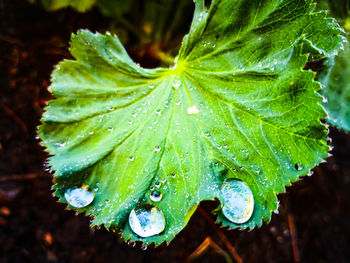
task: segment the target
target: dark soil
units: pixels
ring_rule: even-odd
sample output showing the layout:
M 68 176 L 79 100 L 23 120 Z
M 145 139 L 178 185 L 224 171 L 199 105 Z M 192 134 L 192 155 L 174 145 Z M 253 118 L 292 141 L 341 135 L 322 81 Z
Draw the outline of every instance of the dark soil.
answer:
M 65 205 L 59 204 L 51 195 L 51 175 L 44 172 L 43 163 L 46 156 L 35 137 L 43 107 L 50 96 L 46 90 L 49 84 L 50 73 L 57 62 L 70 56 L 67 47 L 71 33 L 83 27 L 104 32 L 108 28 L 109 20 L 101 16 L 96 9 L 84 14 L 78 14 L 71 10 L 49 13 L 38 6 L 32 5 L 24 0 L 0 0 L 0 190 L 0 263 L 36 262 L 82 262 L 186 262 L 190 254 L 209 236 L 223 251 L 228 251 L 218 233 L 202 213 L 196 212 L 185 229 L 174 239 L 170 245 L 144 251 L 139 246 L 131 247 L 121 241 L 117 235 L 103 230 L 89 229 L 89 218 L 80 215 L 75 216 L 73 211 L 65 211 Z M 287 194 L 280 195 L 280 213 L 272 216 L 272 221 L 253 231 L 222 230 L 244 262 L 298 262 L 298 253 L 300 258 L 299 262 L 335 262 L 339 263 L 350 262 L 350 135 L 331 129 L 330 135 L 333 139 L 333 156 L 325 163 L 316 168 L 314 176 L 304 178 L 287 189 Z M 227 262 L 217 249 L 209 248 L 192 262 Z M 208 215 L 215 205 L 211 202 L 204 202 L 201 207 Z

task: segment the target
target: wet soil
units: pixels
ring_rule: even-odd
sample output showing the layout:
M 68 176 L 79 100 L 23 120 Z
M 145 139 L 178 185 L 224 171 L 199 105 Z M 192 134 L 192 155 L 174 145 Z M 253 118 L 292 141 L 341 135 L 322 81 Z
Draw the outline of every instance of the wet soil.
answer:
M 43 163 L 46 156 L 35 137 L 43 107 L 50 96 L 46 89 L 49 85 L 50 73 L 57 62 L 70 57 L 67 47 L 71 33 L 81 28 L 86 28 L 102 32 L 107 30 L 110 21 L 99 14 L 96 9 L 84 14 L 78 14 L 71 10 L 49 13 L 39 7 L 22 0 L 0 0 L 0 253 L 0 263 L 72 262 L 76 263 L 95 262 L 160 262 L 165 263 L 186 262 L 193 251 L 209 236 L 229 256 L 227 248 L 217 231 L 203 213 L 196 212 L 185 229 L 176 237 L 170 245 L 144 251 L 138 245 L 131 247 L 121 241 L 117 234 L 89 228 L 89 219 L 81 215 L 76 216 L 73 211 L 65 211 L 65 205 L 59 204 L 51 195 L 51 175 L 43 171 Z M 304 178 L 287 189 L 287 193 L 279 196 L 281 201 L 279 214 L 274 214 L 270 224 L 265 224 L 260 228 L 253 231 L 221 230 L 236 249 L 243 261 L 255 263 L 262 262 L 276 263 L 303 262 L 317 263 L 332 262 L 342 263 L 350 262 L 350 135 L 331 128 L 330 136 L 333 140 L 333 156 L 325 163 L 316 168 L 313 176 Z M 206 251 L 199 255 L 191 262 L 227 262 L 218 248 L 209 247 Z M 202 211 L 215 219 L 209 212 L 216 206 L 211 202 L 204 202 L 201 206 Z

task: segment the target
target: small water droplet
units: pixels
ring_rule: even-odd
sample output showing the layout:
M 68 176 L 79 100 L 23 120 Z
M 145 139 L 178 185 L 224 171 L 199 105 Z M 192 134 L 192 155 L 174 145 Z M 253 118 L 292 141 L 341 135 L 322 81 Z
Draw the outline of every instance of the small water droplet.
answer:
M 226 218 L 232 222 L 237 224 L 241 224 L 247 222 L 251 217 L 253 213 L 254 207 L 254 198 L 251 189 L 247 185 L 247 184 L 239 180 L 235 179 L 230 179 L 225 181 L 221 189 L 223 197 L 224 204 L 223 205 L 222 211 Z
M 90 204 L 91 204 L 94 199 L 94 193 L 90 191 L 89 191 L 87 187 L 84 186 L 80 188 L 76 187 L 77 188 L 70 188 L 65 191 L 64 196 L 67 202 L 72 206 L 76 208 L 81 208 L 85 207 Z
M 150 84 L 148 87 L 148 88 L 152 89 L 156 86 L 154 84 Z
M 135 157 L 134 159 L 134 156 L 130 156 L 129 159 L 130 161 L 134 161 Z
M 314 173 L 314 171 L 310 170 L 307 175 L 308 176 L 312 176 Z
M 60 148 L 64 148 L 65 147 L 67 143 L 65 142 L 61 142 L 63 143 L 55 143 L 55 145 L 56 145 Z
M 198 16 L 198 21 L 201 22 L 203 18 L 203 13 L 200 13 L 199 18 Z
M 161 192 L 157 190 L 153 190 L 150 195 L 150 199 L 154 202 L 158 202 L 161 201 L 162 197 L 162 196 Z
M 142 205 L 138 205 L 130 212 L 129 219 L 129 224 L 133 232 L 142 237 L 148 237 L 156 235 L 162 232 L 165 228 L 165 218 L 163 212 L 158 208 L 154 206 L 147 204 Z
M 296 163 L 295 165 L 295 169 L 299 171 L 303 169 L 303 167 L 301 163 Z
M 114 128 L 113 127 L 109 127 L 108 130 L 109 132 L 110 130 L 110 132 L 114 130 Z
M 211 138 L 211 134 L 207 131 L 203 134 L 208 138 Z
M 172 85 L 174 88 L 178 88 L 181 84 L 181 81 L 177 79 L 178 80 L 175 80 L 172 84 Z
M 89 135 L 93 135 L 94 133 L 94 131 L 89 131 L 88 133 Z
M 130 241 L 130 240 L 127 242 L 128 246 L 133 247 L 135 247 L 136 243 L 137 242 Z
M 199 109 L 197 106 L 192 106 L 188 108 L 187 111 L 187 112 L 189 115 L 198 114 L 200 110 Z
M 146 249 L 147 251 L 147 245 L 143 244 L 141 245 L 141 249 L 145 251 Z
M 161 148 L 160 146 L 156 146 L 154 149 L 157 153 L 160 152 Z

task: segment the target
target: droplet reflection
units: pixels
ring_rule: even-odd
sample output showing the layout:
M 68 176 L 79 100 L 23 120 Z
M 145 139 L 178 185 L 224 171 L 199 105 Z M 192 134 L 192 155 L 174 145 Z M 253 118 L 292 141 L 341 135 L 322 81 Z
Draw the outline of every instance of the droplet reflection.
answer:
M 239 180 L 235 179 L 230 179 L 225 181 L 221 189 L 224 201 L 222 211 L 226 218 L 232 222 L 237 224 L 241 224 L 247 222 L 251 217 L 253 213 L 254 207 L 254 199 L 253 194 L 250 188 L 243 182 Z
M 153 190 L 150 195 L 150 199 L 154 202 L 158 202 L 161 201 L 162 197 L 162 196 L 161 192 L 157 190 Z
M 89 191 L 87 186 L 84 186 L 80 188 L 70 188 L 65 191 L 64 196 L 66 200 L 69 204 L 70 205 L 76 208 L 82 208 L 87 206 L 93 202 L 94 198 L 94 193 L 91 191 Z
M 143 205 L 139 205 L 133 209 L 130 213 L 129 218 L 129 224 L 133 232 L 142 237 L 149 237 L 161 233 L 165 228 L 165 219 L 164 215 L 160 209 L 154 206 L 147 204 Z

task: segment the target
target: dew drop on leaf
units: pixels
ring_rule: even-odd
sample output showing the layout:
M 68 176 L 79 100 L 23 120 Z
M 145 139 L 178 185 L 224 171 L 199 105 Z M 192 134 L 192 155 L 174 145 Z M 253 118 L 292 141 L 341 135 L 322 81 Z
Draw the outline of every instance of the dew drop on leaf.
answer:
M 130 240 L 127 242 L 128 246 L 133 247 L 137 246 L 136 245 L 136 242 L 130 241 Z
M 90 192 L 87 187 L 84 186 L 80 188 L 76 187 L 77 188 L 70 188 L 65 191 L 64 196 L 66 200 L 69 204 L 70 205 L 76 208 L 82 208 L 87 206 L 93 202 L 94 198 L 94 194 L 91 190 Z
M 174 88 L 178 88 L 181 84 L 181 81 L 179 80 L 175 80 L 172 84 L 172 85 Z
M 65 147 L 67 143 L 65 142 L 61 142 L 63 143 L 56 143 L 54 144 L 60 148 L 64 148 Z
M 223 197 L 224 202 L 223 206 L 222 211 L 226 218 L 232 222 L 237 224 L 241 224 L 247 222 L 251 218 L 254 208 L 254 198 L 251 189 L 247 185 L 247 184 L 239 180 L 235 179 L 230 179 L 225 181 L 221 189 Z
M 301 163 L 296 163 L 295 165 L 295 169 L 299 171 L 303 169 L 303 167 Z
M 192 106 L 187 109 L 187 113 L 190 115 L 198 114 L 200 110 L 199 109 L 197 106 Z
M 160 153 L 161 147 L 160 146 L 156 146 L 154 150 L 158 153 L 159 151 Z
M 162 197 L 162 196 L 161 192 L 157 190 L 153 190 L 150 195 L 150 199 L 154 202 L 158 202 L 161 201 Z
M 151 205 L 148 204 L 144 205 L 139 205 L 134 208 L 130 213 L 129 218 L 129 224 L 133 232 L 134 232 L 139 236 L 144 237 L 148 237 L 156 235 L 162 232 L 165 228 L 165 218 L 163 212 L 158 208 Z
M 145 251 L 146 249 L 147 251 L 147 245 L 143 244 L 142 244 L 140 248 Z

